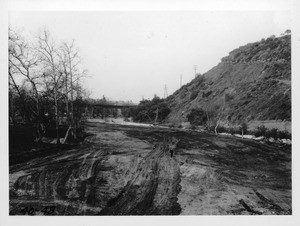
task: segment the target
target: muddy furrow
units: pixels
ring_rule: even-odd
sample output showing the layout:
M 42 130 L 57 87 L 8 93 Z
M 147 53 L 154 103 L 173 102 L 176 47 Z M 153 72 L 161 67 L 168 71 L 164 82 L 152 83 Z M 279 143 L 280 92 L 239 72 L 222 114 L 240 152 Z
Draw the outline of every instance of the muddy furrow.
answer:
M 48 205 L 56 207 L 55 215 L 83 214 L 84 216 L 89 211 L 96 213 L 102 209 L 97 206 L 93 205 L 95 189 L 95 184 L 97 177 L 97 172 L 106 170 L 103 162 L 107 161 L 108 156 L 104 148 L 97 148 L 89 144 L 89 149 L 83 148 L 80 150 L 73 150 L 56 156 L 47 162 L 45 159 L 36 159 L 31 169 L 25 169 L 22 174 L 15 172 L 16 181 L 12 177 L 10 182 L 11 186 L 10 190 L 11 206 L 10 214 L 20 214 L 20 210 L 25 207 L 33 207 L 40 210 L 42 205 L 40 201 L 43 200 Z
M 87 132 L 94 135 L 87 137 L 82 144 L 72 150 L 50 153 L 42 157 L 38 156 L 25 163 L 14 165 L 10 168 L 10 215 L 21 215 L 24 208 L 40 210 L 46 207 L 55 207 L 54 215 L 200 215 L 226 215 L 230 214 L 249 215 L 291 214 L 291 152 L 290 147 L 279 147 L 241 139 L 213 135 L 202 133 L 195 133 L 147 128 L 126 127 L 117 125 L 95 124 L 86 126 Z M 174 143 L 177 150 L 172 158 L 170 150 L 175 150 Z M 33 215 L 44 215 L 37 210 Z
M 75 198 L 86 199 L 86 190 L 90 180 L 93 178 L 93 173 L 94 169 L 102 158 L 100 157 L 102 153 L 100 152 L 93 152 L 82 156 L 81 158 L 70 161 L 61 162 L 59 161 L 54 164 L 55 167 L 49 166 L 25 175 L 18 178 L 18 179 L 14 184 L 14 188 L 11 192 L 13 196 L 13 191 L 17 192 L 19 196 L 20 195 L 39 198 L 50 198 L 54 200 L 58 199 Z
M 85 141 L 83 145 L 75 149 L 46 157 L 33 159 L 29 164 L 24 164 L 17 167 L 10 175 L 10 215 L 17 215 L 22 214 L 22 210 L 26 208 L 33 208 L 36 210 L 40 210 L 47 206 L 54 206 L 55 210 L 54 215 L 97 215 L 106 206 L 108 201 L 117 196 L 125 186 L 134 173 L 135 173 L 139 163 L 151 150 L 149 145 L 137 140 L 133 142 L 120 132 L 104 132 L 90 137 Z M 34 215 L 41 214 L 35 210 Z M 139 150 L 138 154 L 135 150 Z
M 168 151 L 159 147 L 148 154 L 139 164 L 135 172 L 131 171 L 131 178 L 116 198 L 110 200 L 105 208 L 100 213 L 100 215 L 177 215 L 181 211 L 180 206 L 177 202 L 177 196 L 180 190 L 180 171 L 178 162 L 173 158 L 171 158 Z

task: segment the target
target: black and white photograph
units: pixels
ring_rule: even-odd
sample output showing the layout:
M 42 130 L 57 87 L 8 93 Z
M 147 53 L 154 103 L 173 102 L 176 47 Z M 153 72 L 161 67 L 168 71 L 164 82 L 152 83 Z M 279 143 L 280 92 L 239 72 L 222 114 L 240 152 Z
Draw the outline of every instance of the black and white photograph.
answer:
M 51 217 L 60 216 L 98 216 L 94 220 L 100 222 L 103 216 L 192 216 L 211 216 L 290 216 L 294 216 L 294 183 L 292 179 L 295 147 L 293 141 L 296 130 L 292 129 L 292 99 L 293 37 L 299 44 L 300 38 L 294 34 L 292 6 L 294 1 L 274 1 L 281 3 L 269 9 L 265 7 L 256 10 L 244 8 L 237 10 L 214 8 L 159 9 L 142 10 L 97 9 L 55 10 L 35 9 L 31 10 L 11 9 L 7 12 L 5 55 L 5 72 L 2 76 L 5 89 L 1 94 L 6 96 L 7 112 L 3 127 L 7 128 L 7 149 L 2 148 L 1 152 L 7 152 L 6 188 L 8 195 L 5 207 L 10 219 L 23 216 L 27 219 L 45 216 Z M 293 101 L 298 98 L 293 94 Z

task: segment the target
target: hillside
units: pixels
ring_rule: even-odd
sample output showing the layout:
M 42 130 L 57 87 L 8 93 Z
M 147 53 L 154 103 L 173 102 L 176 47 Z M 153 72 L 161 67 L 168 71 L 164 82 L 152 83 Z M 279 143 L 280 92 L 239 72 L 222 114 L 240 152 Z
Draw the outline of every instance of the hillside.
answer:
M 178 124 L 187 121 L 187 115 L 193 109 L 200 108 L 207 112 L 211 118 L 220 118 L 223 123 L 240 123 L 241 121 L 248 122 L 254 120 L 291 120 L 291 35 L 287 35 L 280 37 L 272 37 L 253 43 L 248 44 L 230 52 L 229 55 L 221 59 L 221 62 L 203 75 L 199 75 L 189 83 L 183 86 L 173 94 L 166 99 L 166 101 L 172 112 L 168 115 L 167 121 Z

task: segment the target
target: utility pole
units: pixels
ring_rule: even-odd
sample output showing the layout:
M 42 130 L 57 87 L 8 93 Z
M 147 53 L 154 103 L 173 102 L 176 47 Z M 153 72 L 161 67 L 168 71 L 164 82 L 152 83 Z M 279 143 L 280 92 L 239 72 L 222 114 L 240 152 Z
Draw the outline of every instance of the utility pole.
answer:
M 197 65 L 194 65 L 194 69 L 195 77 L 196 79 L 197 71 Z
M 167 86 L 165 83 L 164 88 L 164 97 L 165 99 L 168 95 Z

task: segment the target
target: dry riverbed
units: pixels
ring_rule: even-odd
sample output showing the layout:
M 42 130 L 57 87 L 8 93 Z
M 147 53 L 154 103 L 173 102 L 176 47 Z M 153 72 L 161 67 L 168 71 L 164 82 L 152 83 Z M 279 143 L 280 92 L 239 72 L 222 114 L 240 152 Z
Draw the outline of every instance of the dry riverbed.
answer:
M 46 207 L 53 206 L 53 215 L 209 215 L 245 214 L 249 215 L 274 214 L 291 214 L 291 145 L 270 145 L 251 140 L 234 137 L 218 136 L 210 134 L 163 128 L 139 127 L 131 125 L 122 125 L 91 122 L 85 122 L 85 131 L 90 134 L 82 144 L 69 150 L 50 152 L 45 156 L 32 157 L 25 163 L 10 165 L 10 215 L 20 215 L 26 207 L 35 209 L 34 214 L 43 214 L 39 211 Z M 174 137 L 180 140 L 175 151 L 175 155 L 172 159 L 169 153 L 153 147 L 158 143 L 162 141 L 165 137 Z

